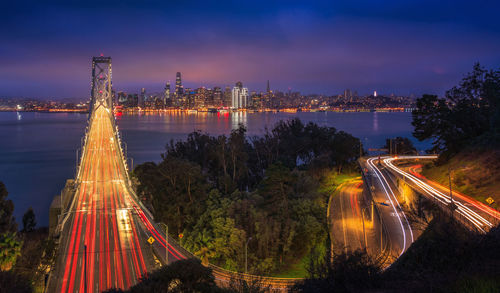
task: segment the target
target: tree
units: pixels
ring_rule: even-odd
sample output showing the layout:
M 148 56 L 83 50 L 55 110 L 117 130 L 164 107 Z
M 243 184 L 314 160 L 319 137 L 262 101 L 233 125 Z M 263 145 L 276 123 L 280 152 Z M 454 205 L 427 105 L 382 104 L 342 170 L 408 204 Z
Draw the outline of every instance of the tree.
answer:
M 215 283 L 215 279 L 210 268 L 203 266 L 198 259 L 186 259 L 177 261 L 167 266 L 165 266 L 151 273 L 138 284 L 130 288 L 129 292 L 133 293 L 152 292 L 223 292 L 222 289 L 218 288 Z
M 14 205 L 12 201 L 7 199 L 8 192 L 3 182 L 0 181 L 0 234 L 7 232 L 13 232 L 17 230 L 17 226 L 14 219 L 13 215 Z
M 35 214 L 32 208 L 30 207 L 23 216 L 23 220 L 22 218 L 23 224 L 23 232 L 31 232 L 35 229 L 36 225 L 36 223 Z
M 472 72 L 465 76 L 459 84 L 446 92 L 445 98 L 439 98 L 434 95 L 424 95 L 417 100 L 417 108 L 412 112 L 414 130 L 413 135 L 420 140 L 433 139 L 432 151 L 444 154 L 448 156 L 456 153 L 466 146 L 476 144 L 481 140 L 485 142 L 500 142 L 500 71 L 496 70 L 487 71 L 478 64 L 475 64 Z
M 330 253 L 327 253 L 323 259 L 312 259 L 308 269 L 309 277 L 295 286 L 292 291 L 298 292 L 364 292 L 369 289 L 373 289 L 380 284 L 381 269 L 379 265 L 374 262 L 364 251 L 358 250 L 351 253 L 344 253 L 337 255 L 330 262 Z
M 382 147 L 385 148 L 393 154 L 407 155 L 412 154 L 414 155 L 417 151 L 413 144 L 408 138 L 404 137 L 395 137 L 397 138 L 390 139 L 386 139 L 386 144 Z
M 0 270 L 5 271 L 10 270 L 16 261 L 18 256 L 20 256 L 21 252 L 22 242 L 18 241 L 14 232 L 7 232 L 0 235 Z

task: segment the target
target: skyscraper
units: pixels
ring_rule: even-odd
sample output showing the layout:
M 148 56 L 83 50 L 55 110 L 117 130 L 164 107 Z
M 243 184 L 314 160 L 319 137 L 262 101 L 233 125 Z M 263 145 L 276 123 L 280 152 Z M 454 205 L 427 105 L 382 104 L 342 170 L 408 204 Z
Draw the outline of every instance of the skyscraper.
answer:
M 238 81 L 240 82 L 237 82 L 235 87 L 233 87 L 232 92 L 232 100 L 231 107 L 235 109 L 244 108 L 248 107 L 247 106 L 248 98 L 248 90 L 247 88 L 243 88 L 242 82 Z
M 224 91 L 223 102 L 223 106 L 226 107 L 231 107 L 232 105 L 232 94 L 230 86 L 226 86 Z
M 270 91 L 270 83 L 268 79 L 267 82 L 267 91 L 265 92 L 270 93 L 271 89 Z
M 139 107 L 143 107 L 145 103 L 146 96 L 146 92 L 145 88 L 142 88 L 141 91 L 140 96 L 139 94 L 138 105 Z
M 183 95 L 183 90 L 181 78 L 181 73 L 177 71 L 176 76 L 175 92 L 175 96 L 176 100 L 181 99 Z
M 212 105 L 217 108 L 219 108 L 223 106 L 222 92 L 220 87 L 214 87 L 213 94 L 213 103 Z
M 171 106 L 170 91 L 170 82 L 169 80 L 166 84 L 164 92 L 164 106 Z

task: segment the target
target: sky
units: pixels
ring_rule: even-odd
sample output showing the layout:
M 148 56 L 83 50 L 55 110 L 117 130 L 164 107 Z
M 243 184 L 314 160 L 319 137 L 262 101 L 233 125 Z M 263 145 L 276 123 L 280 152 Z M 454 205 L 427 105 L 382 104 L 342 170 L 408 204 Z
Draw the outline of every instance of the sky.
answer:
M 143 86 L 147 92 L 161 91 L 166 81 L 175 82 L 175 72 L 181 71 L 185 87 L 224 86 L 240 81 L 251 90 L 264 90 L 268 79 L 273 90 L 288 90 L 331 95 L 341 93 L 347 88 L 362 94 L 373 92 L 402 95 L 431 93 L 440 95 L 459 82 L 477 61 L 487 68 L 498 69 L 500 64 L 500 22 L 497 15 L 500 10 L 500 1 L 429 1 L 425 0 L 371 1 L 352 0 L 346 1 L 260 1 L 220 1 L 158 0 L 75 1 L 11 0 L 2 2 L 0 10 L 0 97 L 69 98 L 88 98 L 90 91 L 91 57 L 102 54 L 113 58 L 113 87 L 118 91 L 139 92 Z

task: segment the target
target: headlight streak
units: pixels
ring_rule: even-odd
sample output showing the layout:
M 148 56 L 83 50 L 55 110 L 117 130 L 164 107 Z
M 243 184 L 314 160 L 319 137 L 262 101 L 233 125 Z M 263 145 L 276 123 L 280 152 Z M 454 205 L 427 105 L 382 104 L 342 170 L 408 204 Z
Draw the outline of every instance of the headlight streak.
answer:
M 399 256 L 401 256 L 407 248 L 407 242 L 406 231 L 401 218 L 400 213 L 403 215 L 405 221 L 410 232 L 411 241 L 410 244 L 414 241 L 412 232 L 411 227 L 407 218 L 399 204 L 399 203 L 392 190 L 389 184 L 379 169 L 375 165 L 372 161 L 376 158 L 371 158 L 366 161 L 378 179 L 380 183 L 383 188 L 387 198 L 388 198 L 394 212 L 394 213 L 398 218 L 399 223 L 402 231 L 403 237 L 403 248 L 401 251 Z M 396 209 L 394 202 L 389 194 L 388 190 L 389 190 L 397 204 L 400 212 Z
M 383 160 L 386 165 L 392 170 L 405 177 L 418 186 L 434 199 L 443 204 L 447 206 L 451 203 L 450 196 L 443 193 L 432 187 L 415 176 L 400 169 L 394 166 L 392 162 L 398 159 L 428 159 L 437 158 L 434 156 L 402 156 L 404 157 L 393 158 L 389 158 L 385 157 Z M 456 211 L 461 215 L 471 222 L 477 228 L 484 233 L 486 232 L 483 226 L 491 227 L 494 225 L 483 217 L 459 201 L 454 199 L 453 202 L 456 206 Z

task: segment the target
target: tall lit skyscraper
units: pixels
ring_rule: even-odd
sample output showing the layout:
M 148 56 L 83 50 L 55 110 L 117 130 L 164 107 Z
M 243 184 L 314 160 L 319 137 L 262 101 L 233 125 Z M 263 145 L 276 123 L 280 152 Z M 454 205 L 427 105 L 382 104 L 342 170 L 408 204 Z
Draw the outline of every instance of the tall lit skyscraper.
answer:
M 164 106 L 171 106 L 170 91 L 170 82 L 169 80 L 166 84 L 164 91 Z
M 249 97 L 248 90 L 247 88 L 243 88 L 243 86 L 241 82 L 237 82 L 235 87 L 233 87 L 232 92 L 232 103 L 231 107 L 235 109 L 244 108 L 248 107 L 247 106 L 248 98 Z
M 175 93 L 176 100 L 182 98 L 183 94 L 183 90 L 181 78 L 181 73 L 179 72 L 177 72 L 176 75 Z
M 139 94 L 138 105 L 139 107 L 143 107 L 145 103 L 146 97 L 146 92 L 145 88 L 142 88 L 141 91 L 140 96 Z
M 267 82 L 267 91 L 265 92 L 270 93 L 271 89 L 270 91 L 270 83 L 268 79 Z

